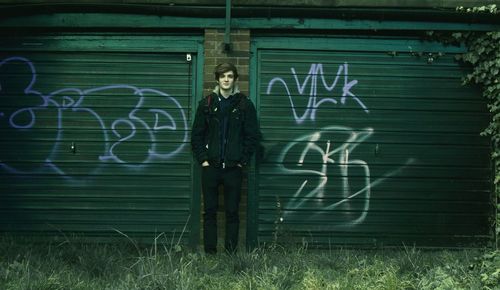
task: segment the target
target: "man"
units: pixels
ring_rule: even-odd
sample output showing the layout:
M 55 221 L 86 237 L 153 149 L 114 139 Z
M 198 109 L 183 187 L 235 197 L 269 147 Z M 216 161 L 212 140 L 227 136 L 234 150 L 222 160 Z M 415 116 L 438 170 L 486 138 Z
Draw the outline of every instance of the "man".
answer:
M 194 155 L 202 167 L 202 187 L 204 202 L 204 249 L 206 253 L 213 254 L 217 252 L 217 221 L 216 217 L 218 208 L 218 186 L 223 185 L 224 195 L 226 225 L 225 248 L 229 253 L 234 253 L 237 249 L 239 230 L 239 206 L 242 182 L 242 168 L 247 165 L 257 146 L 259 132 L 255 108 L 253 104 L 244 94 L 240 93 L 236 84 L 238 73 L 236 67 L 229 63 L 222 63 L 217 66 L 214 73 L 217 85 L 212 93 L 199 102 L 193 125 L 191 142 Z

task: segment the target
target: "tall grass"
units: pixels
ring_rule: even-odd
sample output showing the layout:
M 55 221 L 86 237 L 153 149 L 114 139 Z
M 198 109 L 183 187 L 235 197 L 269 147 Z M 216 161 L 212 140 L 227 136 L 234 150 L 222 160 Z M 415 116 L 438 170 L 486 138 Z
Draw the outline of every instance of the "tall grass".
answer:
M 76 239 L 65 239 L 39 243 L 12 237 L 0 237 L 0 289 L 499 289 L 500 259 L 499 251 L 473 250 L 447 251 L 425 251 L 412 248 L 403 248 L 399 250 L 353 250 L 349 249 L 309 250 L 305 247 L 284 247 L 276 245 L 234 255 L 220 254 L 212 256 L 183 248 L 165 239 L 156 239 L 153 245 L 143 246 L 130 242 L 101 244 L 80 242 Z

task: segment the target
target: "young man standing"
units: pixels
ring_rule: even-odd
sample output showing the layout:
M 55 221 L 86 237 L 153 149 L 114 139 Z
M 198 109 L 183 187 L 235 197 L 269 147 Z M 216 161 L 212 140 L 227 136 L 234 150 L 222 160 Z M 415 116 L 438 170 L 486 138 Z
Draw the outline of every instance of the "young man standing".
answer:
M 242 182 L 242 167 L 246 166 L 255 150 L 258 142 L 259 132 L 255 108 L 253 104 L 244 94 L 240 93 L 236 84 L 238 73 L 236 67 L 229 63 L 222 63 L 217 66 L 214 73 L 217 85 L 212 93 L 199 102 L 192 129 L 191 145 L 195 156 L 202 167 L 202 187 L 204 202 L 204 248 L 206 253 L 217 253 L 217 231 L 218 189 L 219 185 L 223 185 L 226 224 L 225 249 L 230 253 L 234 253 L 237 249 L 239 230 L 239 206 Z

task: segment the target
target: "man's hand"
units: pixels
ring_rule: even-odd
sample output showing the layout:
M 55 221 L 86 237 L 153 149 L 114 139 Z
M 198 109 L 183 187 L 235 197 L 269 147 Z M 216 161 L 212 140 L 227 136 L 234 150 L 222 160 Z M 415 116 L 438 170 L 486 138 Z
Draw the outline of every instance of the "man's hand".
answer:
M 209 166 L 209 162 L 208 161 L 204 161 L 202 164 L 202 167 L 206 167 Z

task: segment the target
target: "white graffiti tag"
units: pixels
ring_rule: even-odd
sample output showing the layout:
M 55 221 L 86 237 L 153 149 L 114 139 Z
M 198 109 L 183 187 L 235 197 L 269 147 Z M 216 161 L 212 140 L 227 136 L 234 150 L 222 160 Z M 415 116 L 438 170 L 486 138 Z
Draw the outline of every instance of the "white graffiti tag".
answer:
M 308 218 L 313 218 L 319 214 L 334 210 L 341 206 L 351 214 L 356 212 L 356 216 L 349 216 L 349 220 L 336 226 L 352 226 L 363 222 L 368 214 L 372 187 L 386 179 L 398 173 L 407 165 L 414 161 L 410 159 L 405 166 L 386 174 L 375 181 L 371 180 L 369 165 L 363 160 L 352 158 L 354 150 L 369 137 L 374 133 L 373 128 L 367 128 L 357 131 L 347 127 L 339 126 L 328 126 L 316 132 L 299 137 L 285 147 L 279 157 L 278 165 L 283 173 L 296 175 L 302 178 L 300 186 L 291 199 L 285 205 L 285 213 L 283 217 L 286 221 L 287 215 L 293 214 L 296 210 L 304 207 L 305 203 L 315 203 L 318 210 Z M 351 204 L 355 198 L 362 201 L 362 206 L 352 209 Z M 351 182 L 352 177 L 350 171 L 356 171 L 356 177 L 359 182 Z M 334 191 L 330 189 L 334 187 L 341 190 Z M 293 158 L 297 158 L 299 159 L 293 163 Z M 338 176 L 337 180 L 331 176 Z M 333 199 L 333 202 L 324 201 Z
M 294 118 L 297 124 L 301 124 L 308 118 L 313 121 L 315 121 L 318 107 L 325 103 L 338 104 L 337 99 L 332 97 L 324 97 L 320 99 L 318 96 L 318 83 L 320 79 L 324 89 L 331 93 L 336 88 L 340 78 L 343 74 L 343 84 L 340 99 L 340 104 L 345 105 L 348 97 L 353 99 L 364 111 L 365 113 L 369 113 L 367 106 L 350 90 L 359 82 L 356 80 L 349 81 L 348 64 L 346 63 L 340 65 L 332 84 L 330 86 L 325 78 L 322 64 L 316 64 L 312 63 L 310 67 L 309 72 L 301 84 L 294 66 L 290 69 L 296 84 L 296 91 L 301 96 L 305 94 L 305 89 L 310 81 L 310 87 L 308 95 L 309 99 L 308 98 L 307 108 L 302 115 L 298 115 L 296 105 L 292 97 L 292 92 L 284 79 L 280 77 L 273 78 L 268 84 L 266 94 L 270 95 L 276 83 L 281 83 L 283 86 L 289 99 Z

